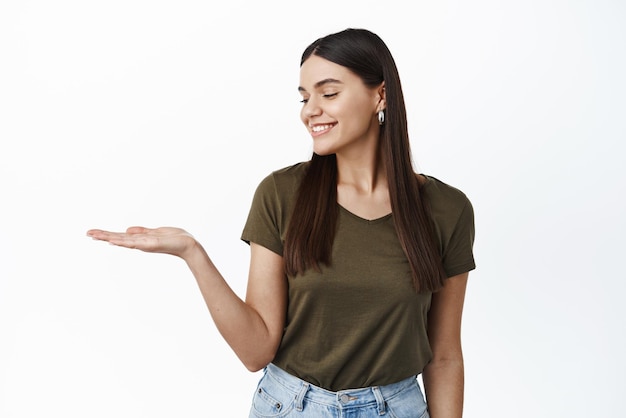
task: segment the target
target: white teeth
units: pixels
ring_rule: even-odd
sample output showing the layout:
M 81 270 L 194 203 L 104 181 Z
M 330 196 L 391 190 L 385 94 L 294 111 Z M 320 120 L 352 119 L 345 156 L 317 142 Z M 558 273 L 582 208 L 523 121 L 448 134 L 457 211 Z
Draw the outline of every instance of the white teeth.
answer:
M 322 125 L 314 126 L 311 128 L 313 132 L 320 132 L 324 130 L 330 129 L 333 126 L 329 124 L 330 125 Z

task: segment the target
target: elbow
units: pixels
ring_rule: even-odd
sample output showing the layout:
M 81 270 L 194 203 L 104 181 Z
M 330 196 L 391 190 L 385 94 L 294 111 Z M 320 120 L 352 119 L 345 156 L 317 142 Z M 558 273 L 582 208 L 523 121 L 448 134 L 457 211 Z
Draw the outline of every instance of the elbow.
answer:
M 445 370 L 450 371 L 454 370 L 462 373 L 464 369 L 464 362 L 462 354 L 459 353 L 458 355 L 446 356 L 437 356 L 432 359 L 426 366 L 423 371 L 426 375 L 440 371 L 444 371 Z
M 245 356 L 240 356 L 240 359 L 248 371 L 252 372 L 257 372 L 263 369 L 274 359 L 276 352 L 275 350 L 256 350 Z
M 463 352 L 462 347 L 460 341 L 454 344 L 438 345 L 433 347 L 431 362 L 429 363 L 438 365 L 455 364 L 463 364 Z
M 262 366 L 261 367 L 260 363 L 256 364 L 250 363 L 244 363 L 245 366 L 247 370 L 253 373 L 257 372 L 261 370 L 265 367 L 270 363 L 268 363 Z
M 451 352 L 443 353 L 438 353 L 434 355 L 429 364 L 439 366 L 459 366 L 459 365 L 463 366 L 464 360 L 462 352 L 460 350 Z
M 272 338 L 270 337 L 257 340 L 251 343 L 249 341 L 245 343 L 245 349 L 243 346 L 241 350 L 235 350 L 238 357 L 245 367 L 251 372 L 257 372 L 265 368 L 275 357 L 280 344 L 280 338 Z
M 253 372 L 257 372 L 263 369 L 271 362 L 273 358 L 271 358 L 267 357 L 258 357 L 260 358 L 242 360 L 242 362 L 248 371 Z

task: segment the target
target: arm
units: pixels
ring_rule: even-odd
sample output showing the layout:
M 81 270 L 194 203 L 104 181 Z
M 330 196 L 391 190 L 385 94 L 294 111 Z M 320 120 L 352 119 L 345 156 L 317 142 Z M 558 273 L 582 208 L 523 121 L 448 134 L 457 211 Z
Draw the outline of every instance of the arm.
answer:
M 423 380 L 431 418 L 461 418 L 463 407 L 464 375 L 463 355 L 461 345 L 461 320 L 468 273 L 464 273 L 447 279 L 443 288 L 432 296 L 431 306 L 428 316 L 428 333 L 433 355 L 431 362 L 427 365 L 423 373 Z
M 127 248 L 139 249 L 148 252 L 164 253 L 178 256 L 185 261 L 195 277 L 205 302 L 219 331 L 240 359 L 249 370 L 256 371 L 267 365 L 273 358 L 280 342 L 285 321 L 287 301 L 287 283 L 283 271 L 283 262 L 282 257 L 261 246 L 251 243 L 251 257 L 247 293 L 245 302 L 236 295 L 221 275 L 201 245 L 190 235 L 183 230 L 176 228 L 164 228 L 150 229 L 139 227 L 128 228 L 127 233 L 116 233 L 98 230 L 88 230 L 88 236 Z

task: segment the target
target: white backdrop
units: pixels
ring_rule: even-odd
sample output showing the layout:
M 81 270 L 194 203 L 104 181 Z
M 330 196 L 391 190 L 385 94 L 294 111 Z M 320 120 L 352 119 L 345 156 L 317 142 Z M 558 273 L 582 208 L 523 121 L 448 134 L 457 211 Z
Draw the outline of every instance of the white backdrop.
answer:
M 626 3 L 617 0 L 403 1 L 232 2 L 116 0 L 106 2 L 5 0 L 0 5 L 0 412 L 2 418 L 47 417 L 245 417 L 258 375 L 247 372 L 217 333 L 190 273 L 180 259 L 117 248 L 85 238 L 85 230 L 95 227 L 121 230 L 130 225 L 176 225 L 188 229 L 200 240 L 235 290 L 244 295 L 249 248 L 238 240 L 256 184 L 270 171 L 309 157 L 311 141 L 299 121 L 298 75 L 300 52 L 317 37 L 348 27 L 365 27 L 381 35 L 396 57 L 405 90 L 415 157 L 420 170 L 464 190 L 475 206 L 477 234 L 475 249 L 478 269 L 470 275 L 463 329 L 466 364 L 466 417 L 620 417 L 623 406 L 626 342 L 623 260 L 625 227 L 624 142 L 626 138 Z

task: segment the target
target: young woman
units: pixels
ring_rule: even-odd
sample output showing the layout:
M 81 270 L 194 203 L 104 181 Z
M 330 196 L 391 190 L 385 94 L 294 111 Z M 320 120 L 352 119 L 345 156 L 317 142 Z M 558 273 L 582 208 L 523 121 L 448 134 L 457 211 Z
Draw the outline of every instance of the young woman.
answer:
M 462 311 L 468 272 L 475 268 L 472 250 L 474 236 L 473 209 L 465 194 L 433 177 L 414 173 L 409 144 L 405 106 L 398 72 L 388 48 L 378 36 L 363 29 L 349 29 L 315 40 L 302 55 L 299 90 L 302 96 L 301 117 L 313 140 L 314 153 L 311 160 L 277 170 L 263 180 L 256 191 L 242 239 L 250 244 L 251 254 L 247 292 L 244 302 L 233 292 L 201 246 L 191 235 L 180 229 L 131 227 L 124 234 L 91 229 L 87 235 L 122 247 L 172 254 L 185 260 L 196 279 L 217 328 L 247 368 L 252 371 L 265 370 L 253 400 L 250 417 L 368 417 L 372 416 L 454 418 L 462 417 L 464 373 L 460 336 Z M 423 379 L 428 408 L 416 378 L 421 373 Z

